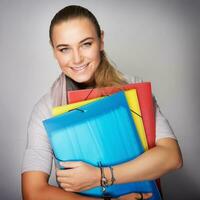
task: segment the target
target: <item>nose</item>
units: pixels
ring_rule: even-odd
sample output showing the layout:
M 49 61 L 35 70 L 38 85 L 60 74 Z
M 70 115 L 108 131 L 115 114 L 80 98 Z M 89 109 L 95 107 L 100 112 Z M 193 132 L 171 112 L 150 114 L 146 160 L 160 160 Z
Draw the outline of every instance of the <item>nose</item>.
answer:
M 82 62 L 83 58 L 83 57 L 79 49 L 75 49 L 73 52 L 73 63 L 76 64 L 80 64 Z

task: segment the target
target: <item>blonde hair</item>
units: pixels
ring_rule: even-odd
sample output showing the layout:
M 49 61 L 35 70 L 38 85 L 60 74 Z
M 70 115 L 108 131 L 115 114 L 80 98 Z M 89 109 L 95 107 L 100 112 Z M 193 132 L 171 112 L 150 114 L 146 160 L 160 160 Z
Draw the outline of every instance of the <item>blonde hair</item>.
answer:
M 101 54 L 101 62 L 96 71 L 94 75 L 95 82 L 97 87 L 115 86 L 120 87 L 120 85 L 127 83 L 122 73 L 115 68 L 109 61 L 104 51 L 102 51 Z
M 120 87 L 121 84 L 125 84 L 126 82 L 124 78 L 123 79 L 123 74 L 114 67 L 109 61 L 104 51 L 101 51 L 101 60 L 99 65 L 96 71 L 95 72 L 94 77 L 95 87 L 116 86 Z M 53 31 L 53 27 L 57 24 L 61 23 L 61 22 L 76 18 L 86 18 L 91 21 L 95 28 L 98 38 L 101 39 L 101 30 L 98 22 L 95 16 L 87 9 L 83 7 L 75 5 L 71 5 L 64 8 L 59 11 L 53 18 L 50 25 L 49 32 L 49 36 L 51 45 L 53 46 L 52 35 Z

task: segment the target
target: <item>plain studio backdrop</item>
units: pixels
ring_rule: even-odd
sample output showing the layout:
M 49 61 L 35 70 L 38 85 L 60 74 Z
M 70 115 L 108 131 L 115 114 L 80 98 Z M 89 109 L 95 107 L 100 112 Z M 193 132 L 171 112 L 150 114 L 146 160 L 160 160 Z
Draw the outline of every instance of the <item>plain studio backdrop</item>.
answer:
M 1 131 L 0 142 L 0 200 L 21 200 L 20 173 L 22 160 L 27 138 L 27 124 L 32 108 L 42 95 L 46 93 L 60 72 L 58 65 L 54 59 L 49 43 L 48 32 L 50 21 L 56 12 L 68 4 L 78 4 L 87 7 L 95 14 L 102 28 L 105 32 L 105 49 L 109 57 L 122 72 L 142 77 L 145 81 L 152 81 L 153 90 L 162 111 L 170 122 L 179 142 L 184 157 L 184 167 L 179 171 L 171 173 L 162 177 L 162 186 L 165 200 L 173 200 L 200 199 L 200 175 L 199 171 L 200 159 L 200 133 L 200 113 L 200 66 L 200 38 L 200 2 L 193 0 L 170 0 L 150 0 L 142 1 L 130 0 L 118 1 L 114 0 L 106 1 L 82 1 L 46 0 L 42 1 L 36 0 L 20 0 L 16 1 L 6 0 L 0 0 L 0 59 L 1 63 L 0 84 L 1 97 L 0 102 L 1 115 L 0 120 Z M 54 183 L 53 177 L 50 183 Z

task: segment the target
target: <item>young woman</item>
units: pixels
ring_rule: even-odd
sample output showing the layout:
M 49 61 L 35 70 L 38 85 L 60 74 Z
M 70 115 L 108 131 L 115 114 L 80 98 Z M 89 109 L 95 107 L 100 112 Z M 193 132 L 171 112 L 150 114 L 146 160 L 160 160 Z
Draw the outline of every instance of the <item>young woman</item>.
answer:
M 51 170 L 53 155 L 46 133 L 42 124 L 43 120 L 51 117 L 51 110 L 53 106 L 59 106 L 67 103 L 66 94 L 68 90 L 109 86 L 115 86 L 130 82 L 123 74 L 115 69 L 109 62 L 104 51 L 104 34 L 99 25 L 94 15 L 85 8 L 78 6 L 68 6 L 59 11 L 54 17 L 51 22 L 49 33 L 51 45 L 56 59 L 61 69 L 62 73 L 54 83 L 50 91 L 44 96 L 40 100 L 34 107 L 29 123 L 28 130 L 28 142 L 24 157 L 22 172 L 22 191 L 24 200 L 47 200 L 98 199 L 84 196 L 74 193 L 100 185 L 101 174 L 99 168 L 87 164 L 83 162 L 65 162 L 60 164 L 66 168 L 72 168 L 69 170 L 56 170 L 57 180 L 60 186 L 59 188 L 48 184 L 48 181 Z M 178 143 L 167 121 L 161 113 L 156 103 L 156 146 L 144 153 L 136 159 L 113 167 L 113 171 L 115 179 L 115 183 L 122 183 L 156 179 L 165 174 L 182 166 L 182 159 Z M 131 199 L 147 199 L 151 197 L 151 194 L 139 194 L 133 193 L 117 198 L 122 200 Z M 104 168 L 105 175 L 107 179 L 111 179 L 111 174 L 109 168 Z M 138 82 L 137 78 L 132 77 L 132 82 Z

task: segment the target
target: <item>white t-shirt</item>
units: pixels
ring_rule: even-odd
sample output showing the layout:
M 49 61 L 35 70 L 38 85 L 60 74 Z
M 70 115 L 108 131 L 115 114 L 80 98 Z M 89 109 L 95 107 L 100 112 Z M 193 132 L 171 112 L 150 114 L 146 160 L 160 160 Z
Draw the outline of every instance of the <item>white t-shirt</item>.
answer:
M 52 101 L 51 96 L 49 91 L 46 95 L 44 95 L 34 107 L 29 121 L 28 128 L 27 145 L 25 150 L 22 168 L 22 173 L 28 171 L 41 171 L 50 174 L 52 166 L 53 156 L 52 150 L 44 127 L 42 121 L 52 117 L 51 111 L 52 109 Z M 159 107 L 156 102 L 156 141 L 162 138 L 171 138 L 176 139 L 176 138 L 167 120 L 161 112 Z M 135 78 L 127 78 L 128 82 L 131 83 L 141 82 L 140 79 Z

